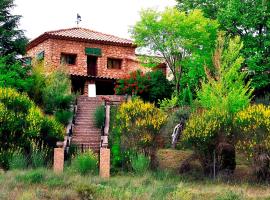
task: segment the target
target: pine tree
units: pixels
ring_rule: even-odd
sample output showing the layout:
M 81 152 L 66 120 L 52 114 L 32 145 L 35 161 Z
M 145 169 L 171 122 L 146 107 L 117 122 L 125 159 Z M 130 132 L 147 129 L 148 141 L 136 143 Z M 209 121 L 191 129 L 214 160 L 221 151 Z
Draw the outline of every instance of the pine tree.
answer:
M 12 15 L 11 12 L 15 5 L 14 4 L 14 0 L 1 0 L 0 3 L 0 57 L 6 56 L 8 55 L 12 55 L 13 59 L 16 55 L 23 55 L 25 52 L 25 48 L 27 43 L 27 39 L 24 34 L 23 31 L 18 28 L 19 22 L 21 16 L 17 15 Z

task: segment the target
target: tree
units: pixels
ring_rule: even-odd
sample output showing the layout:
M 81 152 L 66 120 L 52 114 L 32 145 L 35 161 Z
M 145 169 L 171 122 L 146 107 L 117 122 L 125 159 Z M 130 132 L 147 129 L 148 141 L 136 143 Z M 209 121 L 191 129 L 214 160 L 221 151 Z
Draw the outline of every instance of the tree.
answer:
M 270 86 L 270 14 L 270 5 L 269 0 L 232 0 L 228 1 L 216 0 L 196 0 L 192 1 L 188 0 L 178 0 L 178 8 L 182 11 L 190 12 L 194 9 L 202 9 L 205 16 L 219 21 L 221 29 L 226 31 L 228 35 L 236 36 L 240 36 L 244 43 L 244 47 L 241 52 L 245 60 L 242 67 L 247 67 L 250 73 L 249 77 L 252 79 L 252 85 L 257 91 L 262 90 L 267 90 Z
M 16 88 L 18 91 L 23 92 L 30 92 L 33 85 L 33 79 L 31 75 L 31 70 L 30 66 L 26 66 L 22 67 L 22 65 L 18 62 L 16 62 L 9 64 L 10 56 L 6 56 L 4 57 L 0 57 L 0 87 L 9 87 Z
M 17 55 L 23 55 L 25 52 L 25 48 L 27 43 L 27 39 L 24 35 L 23 31 L 18 29 L 18 27 L 19 21 L 21 16 L 17 15 L 13 15 L 12 16 L 11 11 L 14 6 L 13 0 L 1 0 L 0 3 L 0 57 L 5 56 L 10 54 Z
M 217 160 L 217 166 L 221 170 L 234 170 L 235 164 L 235 153 L 234 149 L 238 134 L 233 131 L 233 122 L 234 118 L 238 112 L 244 109 L 249 105 L 252 91 L 249 84 L 245 84 L 246 72 L 240 72 L 240 69 L 244 60 L 239 54 L 243 46 L 239 36 L 229 40 L 228 45 L 221 35 L 218 39 L 217 49 L 214 55 L 213 62 L 216 69 L 214 73 L 207 72 L 208 81 L 203 83 L 202 82 L 202 87 L 197 94 L 197 98 L 201 112 L 192 114 L 187 124 L 182 136 L 182 140 L 192 145 L 196 153 L 198 153 L 202 164 L 206 173 L 210 173 L 213 168 L 213 156 L 215 152 L 224 152 L 223 147 L 226 147 L 228 151 L 232 153 L 231 156 L 226 155 L 226 163 L 224 163 L 224 159 Z M 218 155 L 217 157 L 222 157 L 222 155 Z
M 164 58 L 166 63 L 172 72 L 175 84 L 175 91 L 179 94 L 181 89 L 180 85 L 180 81 L 183 76 L 189 76 L 196 77 L 196 81 L 204 75 L 203 65 L 206 64 L 210 65 L 211 61 L 211 53 L 215 46 L 215 41 L 217 33 L 218 24 L 216 21 L 205 18 L 200 10 L 195 10 L 187 14 L 184 12 L 180 12 L 174 8 L 167 8 L 163 13 L 152 9 L 144 10 L 141 13 L 141 20 L 135 24 L 131 31 L 131 32 L 136 44 L 141 47 L 147 47 L 154 53 L 160 55 Z M 191 70 L 192 67 L 195 70 Z

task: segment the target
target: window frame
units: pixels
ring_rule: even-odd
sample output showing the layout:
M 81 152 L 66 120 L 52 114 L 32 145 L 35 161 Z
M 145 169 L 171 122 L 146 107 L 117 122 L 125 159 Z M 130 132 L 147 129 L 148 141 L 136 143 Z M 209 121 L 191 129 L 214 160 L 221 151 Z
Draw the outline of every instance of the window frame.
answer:
M 123 59 L 121 58 L 107 57 L 107 69 L 119 70 L 122 69 Z M 119 67 L 115 68 L 117 67 L 114 67 L 114 63 L 115 61 L 120 62 Z M 109 63 L 110 61 L 112 66 L 110 67 L 109 68 Z
M 77 65 L 77 54 L 73 53 L 69 53 L 61 52 L 60 57 L 60 63 L 61 65 L 65 65 L 72 66 Z M 74 65 L 73 63 L 71 64 L 65 61 L 68 61 L 68 56 L 74 56 Z M 66 62 L 62 62 L 62 57 L 65 56 L 65 60 L 64 61 Z

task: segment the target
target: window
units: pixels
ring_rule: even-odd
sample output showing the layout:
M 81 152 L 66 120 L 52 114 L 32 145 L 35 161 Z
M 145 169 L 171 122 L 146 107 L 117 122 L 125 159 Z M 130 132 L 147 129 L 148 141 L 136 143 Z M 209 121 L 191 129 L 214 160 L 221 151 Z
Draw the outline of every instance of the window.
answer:
M 107 68 L 110 69 L 121 69 L 122 59 L 108 58 L 107 63 Z
M 42 61 L 44 59 L 45 53 L 46 52 L 42 51 L 40 52 L 36 55 L 36 59 L 39 61 Z
M 75 54 L 68 54 L 62 53 L 61 56 L 60 63 L 64 65 L 75 65 L 76 63 L 76 59 L 77 55 Z

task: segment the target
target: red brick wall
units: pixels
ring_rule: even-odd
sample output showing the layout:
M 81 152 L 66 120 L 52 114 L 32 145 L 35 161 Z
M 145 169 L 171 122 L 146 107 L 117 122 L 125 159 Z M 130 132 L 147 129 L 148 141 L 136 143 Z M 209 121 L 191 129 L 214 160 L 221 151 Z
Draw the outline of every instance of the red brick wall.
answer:
M 102 44 L 98 44 L 82 42 L 70 41 L 55 39 L 48 39 L 36 46 L 31 49 L 27 52 L 28 56 L 35 57 L 40 51 L 45 50 L 45 64 L 48 70 L 52 70 L 56 67 L 60 66 L 60 61 L 61 53 L 66 53 L 77 54 L 76 64 L 66 66 L 69 70 L 71 74 L 87 75 L 87 57 L 85 54 L 85 48 L 100 48 L 102 52 L 102 56 L 97 58 L 97 75 L 100 76 L 115 78 L 122 78 L 126 74 L 139 68 L 145 71 L 139 64 L 136 60 L 135 53 L 135 48 L 131 47 L 125 47 L 109 45 Z M 118 58 L 122 59 L 122 69 L 107 69 L 107 58 Z

